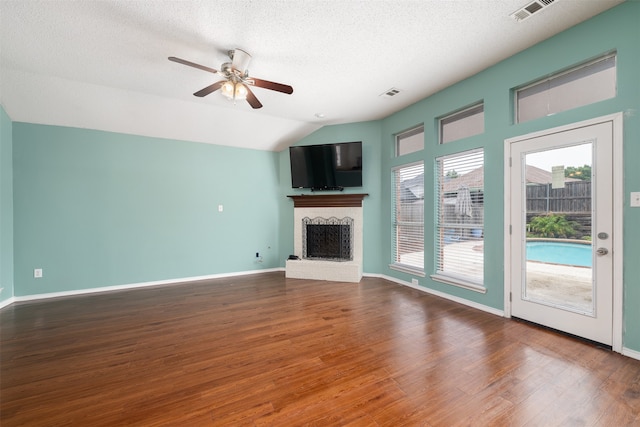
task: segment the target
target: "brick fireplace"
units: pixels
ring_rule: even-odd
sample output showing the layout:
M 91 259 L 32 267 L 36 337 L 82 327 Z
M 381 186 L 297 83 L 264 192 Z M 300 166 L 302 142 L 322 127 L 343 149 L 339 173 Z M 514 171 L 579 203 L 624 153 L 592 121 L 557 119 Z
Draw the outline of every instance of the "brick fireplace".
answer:
M 339 194 L 335 195 L 311 195 L 289 196 L 294 202 L 294 253 L 299 259 L 286 261 L 286 277 L 295 278 L 352 282 L 359 282 L 362 276 L 363 252 L 363 212 L 362 201 L 366 194 Z

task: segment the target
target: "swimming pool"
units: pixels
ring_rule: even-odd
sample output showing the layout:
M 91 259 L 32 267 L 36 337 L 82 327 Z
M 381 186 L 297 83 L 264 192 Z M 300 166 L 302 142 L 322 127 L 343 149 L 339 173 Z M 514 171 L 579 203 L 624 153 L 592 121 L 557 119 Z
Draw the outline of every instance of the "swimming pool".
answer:
M 535 261 L 558 264 L 588 267 L 592 267 L 592 253 L 590 244 L 571 243 L 565 242 L 539 241 L 528 241 L 526 244 L 527 261 Z

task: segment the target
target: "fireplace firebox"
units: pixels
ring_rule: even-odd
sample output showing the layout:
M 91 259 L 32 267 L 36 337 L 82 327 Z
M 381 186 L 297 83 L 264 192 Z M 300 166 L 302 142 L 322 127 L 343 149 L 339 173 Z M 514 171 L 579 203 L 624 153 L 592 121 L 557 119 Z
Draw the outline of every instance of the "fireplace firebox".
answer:
M 327 218 L 318 217 L 313 219 L 306 217 L 302 219 L 302 227 L 303 259 L 309 259 L 339 261 L 349 261 L 353 260 L 353 218 L 347 217 L 340 219 L 335 217 Z

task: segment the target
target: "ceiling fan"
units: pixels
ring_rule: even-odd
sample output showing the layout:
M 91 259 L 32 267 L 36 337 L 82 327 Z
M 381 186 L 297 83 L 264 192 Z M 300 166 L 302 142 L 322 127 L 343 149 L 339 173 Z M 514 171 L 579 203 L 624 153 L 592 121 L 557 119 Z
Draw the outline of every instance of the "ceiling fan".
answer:
M 262 104 L 256 97 L 250 88 L 252 86 L 268 89 L 288 94 L 293 94 L 293 89 L 291 86 L 255 78 L 249 76 L 247 67 L 251 57 L 248 53 L 237 48 L 234 50 L 227 51 L 231 62 L 222 63 L 220 71 L 176 57 L 168 57 L 169 60 L 175 62 L 215 74 L 220 75 L 223 79 L 194 93 L 194 96 L 203 97 L 219 89 L 224 96 L 232 100 L 245 100 L 255 109 L 261 108 Z

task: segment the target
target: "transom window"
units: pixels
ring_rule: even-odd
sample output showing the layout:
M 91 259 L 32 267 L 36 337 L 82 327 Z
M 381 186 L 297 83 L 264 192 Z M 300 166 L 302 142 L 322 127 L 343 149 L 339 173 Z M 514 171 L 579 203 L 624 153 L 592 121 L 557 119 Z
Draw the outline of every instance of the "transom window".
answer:
M 616 57 L 614 53 L 590 62 L 541 80 L 516 90 L 515 93 L 516 115 L 515 119 L 516 123 L 524 122 L 600 101 L 616 97 Z
M 396 145 L 395 150 L 396 156 L 400 156 L 422 150 L 424 149 L 424 126 L 420 126 L 396 135 Z
M 480 103 L 440 118 L 439 121 L 439 138 L 441 144 L 483 133 L 484 131 L 484 104 Z

